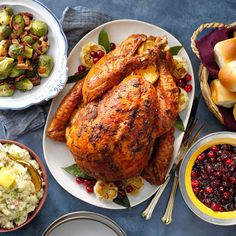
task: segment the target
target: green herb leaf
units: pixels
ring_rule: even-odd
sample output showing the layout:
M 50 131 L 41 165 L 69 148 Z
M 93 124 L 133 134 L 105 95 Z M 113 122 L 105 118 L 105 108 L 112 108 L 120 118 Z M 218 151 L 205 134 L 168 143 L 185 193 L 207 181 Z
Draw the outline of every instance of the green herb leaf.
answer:
M 104 29 L 102 29 L 99 34 L 98 40 L 98 44 L 104 47 L 105 48 L 107 53 L 111 50 L 110 43 L 109 39 L 108 34 Z
M 175 46 L 170 48 L 170 53 L 171 51 L 172 56 L 177 55 L 179 52 L 183 47 L 184 46 Z
M 78 81 L 82 79 L 88 74 L 89 70 L 90 69 L 86 69 L 86 70 L 77 75 L 76 74 L 68 77 L 67 83 L 73 83 Z
M 176 122 L 175 123 L 175 127 L 178 129 L 183 132 L 185 131 L 185 128 L 183 123 L 180 117 L 181 116 L 178 116 Z
M 74 165 L 71 165 L 62 169 L 66 170 L 65 171 L 72 175 L 76 177 L 81 177 L 87 179 L 93 179 L 95 178 L 91 177 L 88 175 L 77 166 L 77 164 L 72 164 Z
M 126 197 L 122 199 L 117 197 L 117 198 L 114 199 L 113 202 L 119 205 L 123 206 L 127 208 L 130 208 L 131 207 L 130 204 L 128 197 L 126 195 Z

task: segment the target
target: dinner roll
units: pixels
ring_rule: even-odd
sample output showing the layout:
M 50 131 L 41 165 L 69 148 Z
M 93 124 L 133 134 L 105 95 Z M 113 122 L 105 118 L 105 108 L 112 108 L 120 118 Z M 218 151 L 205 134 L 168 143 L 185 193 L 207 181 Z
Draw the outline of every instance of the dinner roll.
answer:
M 236 61 L 233 61 L 226 64 L 221 68 L 219 72 L 218 77 L 222 85 L 227 89 L 232 92 L 236 92 Z
M 218 105 L 229 108 L 229 107 L 233 107 L 233 106 L 236 102 L 236 93 L 232 92 L 231 92 L 224 87 L 220 82 L 218 79 L 216 79 L 212 81 L 210 85 L 211 92 L 211 96 L 213 101 L 216 105 Z
M 215 60 L 219 67 L 220 68 L 222 68 L 225 64 L 234 60 L 236 60 L 236 37 L 234 38 L 233 38 L 225 40 L 219 42 L 215 45 L 214 50 Z

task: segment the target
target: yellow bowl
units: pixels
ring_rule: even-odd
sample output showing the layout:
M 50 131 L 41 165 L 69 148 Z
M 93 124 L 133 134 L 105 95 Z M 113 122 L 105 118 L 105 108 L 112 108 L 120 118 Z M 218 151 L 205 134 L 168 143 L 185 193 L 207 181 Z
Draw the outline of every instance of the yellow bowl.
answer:
M 232 225 L 236 224 L 236 211 L 220 212 L 213 211 L 213 210 L 206 206 L 198 199 L 193 191 L 191 184 L 191 172 L 196 159 L 199 155 L 207 149 L 215 145 L 224 144 L 230 144 L 236 147 L 236 134 L 232 132 L 216 132 L 218 133 L 213 133 L 206 136 L 197 141 L 191 148 L 186 155 L 181 165 L 179 178 L 181 192 L 185 201 L 191 210 L 198 216 L 202 219 L 210 223 L 221 225 Z

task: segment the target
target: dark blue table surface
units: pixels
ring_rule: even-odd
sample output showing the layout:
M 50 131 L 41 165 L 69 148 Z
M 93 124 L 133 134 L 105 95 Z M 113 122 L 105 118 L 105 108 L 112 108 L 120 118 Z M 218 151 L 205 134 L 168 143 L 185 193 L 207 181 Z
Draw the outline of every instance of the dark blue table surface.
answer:
M 111 15 L 113 19 L 129 18 L 148 22 L 159 26 L 170 32 L 183 44 L 189 55 L 193 64 L 196 81 L 196 92 L 201 98 L 200 104 L 197 115 L 199 123 L 207 121 L 207 125 L 201 136 L 212 132 L 226 130 L 208 110 L 200 94 L 199 85 L 197 77 L 199 62 L 195 55 L 192 52 L 190 46 L 190 38 L 193 32 L 200 24 L 214 21 L 219 22 L 230 23 L 235 21 L 235 16 L 236 4 L 235 0 L 178 0 L 89 0 L 40 0 L 48 7 L 60 18 L 65 7 L 70 6 L 82 5 Z M 212 225 L 205 222 L 200 219 L 191 212 L 183 200 L 179 190 L 178 189 L 173 216 L 173 221 L 171 225 L 163 225 L 160 219 L 165 209 L 170 189 L 170 185 L 161 198 L 159 203 L 154 212 L 151 221 L 146 221 L 139 215 L 146 207 L 150 200 L 148 200 L 137 206 L 131 209 L 123 210 L 109 210 L 96 207 L 88 204 L 72 196 L 59 186 L 47 168 L 49 180 L 49 191 L 45 205 L 41 211 L 31 224 L 16 232 L 6 234 L 13 236 L 19 235 L 26 236 L 36 236 L 41 235 L 44 230 L 50 223 L 63 214 L 75 211 L 91 211 L 103 214 L 115 220 L 124 230 L 129 235 L 142 235 L 155 236 L 159 235 L 192 236 L 202 235 L 227 236 L 231 236 L 236 235 L 236 226 L 224 227 Z M 45 163 L 43 154 L 42 143 L 42 137 L 43 129 L 30 133 L 18 139 L 21 142 L 33 149 L 41 158 Z M 0 139 L 4 136 L 0 128 Z

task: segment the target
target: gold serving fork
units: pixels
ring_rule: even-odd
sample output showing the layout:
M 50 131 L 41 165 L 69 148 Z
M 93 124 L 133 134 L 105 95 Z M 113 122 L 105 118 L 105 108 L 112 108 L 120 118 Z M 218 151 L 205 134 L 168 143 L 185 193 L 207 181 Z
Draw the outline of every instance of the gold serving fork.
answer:
M 28 171 L 31 177 L 31 179 L 35 187 L 35 191 L 38 192 L 40 191 L 42 185 L 40 176 L 38 172 L 33 166 L 32 164 L 27 161 L 17 158 L 9 154 L 6 150 L 4 146 L 0 143 L 0 148 L 3 152 L 7 154 L 7 158 L 8 157 L 12 160 L 22 165 L 27 168 Z
M 178 187 L 179 179 L 179 171 L 182 160 L 189 149 L 197 139 L 200 133 L 204 127 L 204 125 L 202 125 L 196 132 L 192 139 L 189 141 L 188 141 L 190 133 L 181 146 L 180 152 L 178 153 L 178 157 L 175 163 L 176 163 L 177 166 L 175 170 L 175 174 L 173 183 L 170 195 L 166 209 L 164 214 L 162 218 L 161 219 L 164 224 L 170 224 L 172 221 L 172 215 L 174 204 L 176 193 Z
M 198 129 L 196 133 L 191 140 L 190 137 L 193 131 L 196 126 L 196 121 L 195 121 L 192 119 L 191 119 L 185 134 L 176 159 L 172 167 L 170 172 L 166 178 L 165 182 L 161 185 L 160 186 L 152 200 L 148 206 L 142 213 L 142 217 L 147 220 L 151 219 L 152 214 L 154 209 L 167 185 L 168 184 L 171 177 L 177 168 L 180 162 L 190 147 L 196 140 L 200 133 L 203 128 L 203 126 Z

